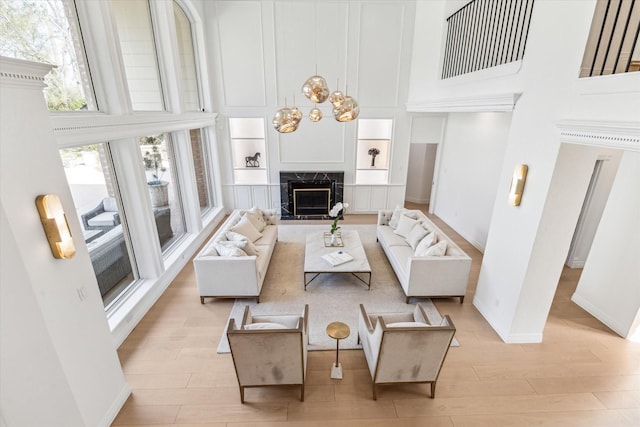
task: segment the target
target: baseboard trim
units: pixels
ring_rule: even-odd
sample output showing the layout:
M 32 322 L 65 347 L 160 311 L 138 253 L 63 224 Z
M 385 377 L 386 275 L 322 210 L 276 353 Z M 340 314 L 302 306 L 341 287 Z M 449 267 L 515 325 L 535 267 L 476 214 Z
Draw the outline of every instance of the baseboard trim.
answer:
M 626 339 L 629 331 L 605 313 L 587 299 L 576 292 L 572 295 L 571 300 L 598 320 L 622 337 Z
M 120 411 L 131 394 L 131 390 L 129 386 L 125 383 L 123 387 L 116 397 L 109 409 L 99 424 L 100 427 L 107 427 L 111 426 Z

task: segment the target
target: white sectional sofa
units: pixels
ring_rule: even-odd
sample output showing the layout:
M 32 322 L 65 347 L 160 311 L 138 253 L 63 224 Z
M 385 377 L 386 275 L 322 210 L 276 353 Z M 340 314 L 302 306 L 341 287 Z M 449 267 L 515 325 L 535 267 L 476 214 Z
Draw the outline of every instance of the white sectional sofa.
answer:
M 224 298 L 255 297 L 259 303 L 260 293 L 273 251 L 278 238 L 277 219 L 276 209 L 263 210 L 253 209 L 249 210 L 234 210 L 193 260 L 197 285 L 202 304 L 207 297 Z M 242 245 L 246 241 L 251 241 L 252 245 Z M 253 228 L 247 227 L 247 222 L 251 224 Z
M 408 304 L 411 297 L 459 297 L 462 304 L 466 292 L 472 259 L 465 253 L 431 221 L 420 211 L 402 209 L 396 208 L 394 222 L 390 225 L 395 210 L 383 210 L 378 212 L 377 239 L 384 251 L 406 295 L 406 301 Z M 428 233 L 422 239 L 416 239 L 425 232 L 412 227 L 420 227 Z M 438 256 L 430 255 L 440 251 L 446 246 L 444 254 Z M 436 238 L 432 245 L 426 240 Z M 410 217 L 413 221 L 407 220 L 401 216 Z M 410 244 L 410 240 L 414 245 L 414 249 Z

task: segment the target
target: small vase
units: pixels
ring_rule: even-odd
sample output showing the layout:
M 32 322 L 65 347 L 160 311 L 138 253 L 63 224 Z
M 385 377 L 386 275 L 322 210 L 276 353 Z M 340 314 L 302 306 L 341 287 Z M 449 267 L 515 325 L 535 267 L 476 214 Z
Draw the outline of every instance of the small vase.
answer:
M 336 237 L 335 233 L 331 233 L 330 242 L 331 245 L 335 245 L 336 243 Z

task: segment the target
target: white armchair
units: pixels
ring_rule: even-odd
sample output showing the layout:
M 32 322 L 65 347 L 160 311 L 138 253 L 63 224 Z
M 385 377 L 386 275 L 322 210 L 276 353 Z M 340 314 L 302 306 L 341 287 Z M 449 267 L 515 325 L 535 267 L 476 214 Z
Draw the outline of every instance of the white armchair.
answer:
M 398 313 L 368 314 L 361 303 L 360 308 L 358 330 L 358 342 L 361 342 L 373 383 L 373 400 L 377 399 L 376 385 L 381 384 L 412 383 L 429 383 L 431 387 L 431 398 L 435 397 L 436 382 L 456 330 L 449 316 L 444 317 L 441 325 L 431 325 L 422 307 L 418 305 L 413 313 Z
M 304 402 L 304 390 L 307 362 L 308 332 L 308 305 L 305 305 L 301 315 L 272 315 L 252 316 L 248 305 L 245 310 L 240 327 L 236 327 L 235 319 L 230 319 L 227 330 L 227 335 L 239 385 L 241 402 L 245 401 L 245 388 L 278 385 L 283 386 L 300 385 L 300 399 Z

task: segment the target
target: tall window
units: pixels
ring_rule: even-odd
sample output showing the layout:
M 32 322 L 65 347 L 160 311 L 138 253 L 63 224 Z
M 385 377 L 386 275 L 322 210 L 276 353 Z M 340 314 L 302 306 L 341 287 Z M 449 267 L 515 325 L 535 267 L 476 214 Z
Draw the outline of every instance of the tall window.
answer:
M 174 15 L 174 19 L 176 27 L 177 42 L 180 59 L 182 94 L 185 111 L 201 111 L 199 96 L 197 75 L 191 24 L 188 18 L 180 6 L 175 2 L 173 3 Z
M 148 0 L 111 0 L 116 20 L 119 38 L 132 107 L 136 111 L 164 111 L 164 104 L 162 96 L 158 64 L 151 18 Z
M 46 87 L 44 91 L 49 110 L 62 111 L 97 110 L 96 106 L 78 23 L 75 17 L 75 6 L 72 1 L 54 0 L 2 0 L 0 4 L 0 55 L 20 59 L 47 63 L 57 66 L 45 78 Z
M 175 161 L 174 148 L 168 133 L 152 135 L 139 138 L 140 147 L 142 154 L 147 182 L 147 187 L 150 197 L 160 245 L 164 252 L 172 242 L 185 233 L 185 225 L 179 188 L 177 165 Z
M 123 211 L 120 205 L 114 178 L 110 166 L 107 143 L 88 145 L 60 150 L 60 154 L 77 213 L 101 295 L 106 306 L 116 299 L 137 277 L 127 243 L 128 237 L 123 226 Z

